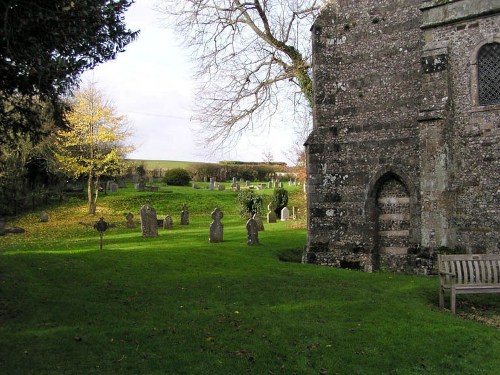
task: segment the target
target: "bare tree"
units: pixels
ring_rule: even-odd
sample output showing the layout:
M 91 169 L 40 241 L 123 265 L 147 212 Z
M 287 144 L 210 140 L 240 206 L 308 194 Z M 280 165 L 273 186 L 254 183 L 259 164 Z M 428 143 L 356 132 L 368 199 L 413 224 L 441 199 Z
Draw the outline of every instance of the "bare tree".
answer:
M 259 0 L 251 1 L 229 0 L 160 0 L 158 10 L 167 16 L 168 23 L 175 25 L 175 30 L 190 50 L 195 64 L 194 76 L 198 84 L 196 120 L 205 125 L 205 139 L 214 151 L 232 147 L 244 131 L 271 125 L 277 116 L 296 111 L 310 117 L 310 107 L 312 103 L 312 83 L 310 75 L 310 60 L 311 54 L 309 30 L 320 9 L 318 0 Z

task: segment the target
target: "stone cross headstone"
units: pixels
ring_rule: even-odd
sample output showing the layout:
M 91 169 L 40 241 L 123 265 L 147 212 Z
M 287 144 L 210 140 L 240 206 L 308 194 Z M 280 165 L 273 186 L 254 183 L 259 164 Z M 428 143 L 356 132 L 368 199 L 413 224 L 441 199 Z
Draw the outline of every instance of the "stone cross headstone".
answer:
M 166 216 L 163 221 L 163 229 L 172 229 L 173 227 L 173 221 L 170 215 L 166 215 Z
M 258 224 L 254 217 L 252 217 L 247 221 L 246 225 L 247 233 L 247 244 L 251 246 L 255 245 L 259 245 L 258 232 Z
M 49 220 L 49 216 L 47 212 L 42 212 L 40 215 L 40 222 L 48 222 Z
M 114 193 L 118 192 L 118 184 L 114 182 L 110 184 L 110 192 Z
M 141 219 L 141 225 L 142 233 L 144 237 L 158 237 L 158 224 L 156 211 L 154 208 L 147 205 L 144 205 L 141 209 L 140 213 Z
M 285 221 L 289 220 L 289 214 L 290 216 L 289 209 L 286 207 L 284 207 L 281 211 L 281 221 Z
M 188 225 L 189 223 L 189 215 L 188 208 L 186 204 L 184 204 L 180 215 L 180 224 L 183 225 Z
M 102 250 L 103 246 L 103 237 L 104 233 L 108 228 L 108 223 L 104 221 L 104 219 L 102 216 L 99 220 L 99 221 L 94 224 L 94 228 L 99 232 L 100 238 L 100 250 Z
M 133 214 L 129 212 L 130 213 L 125 214 L 125 217 L 127 221 L 126 223 L 126 227 L 130 229 L 136 228 L 135 227 L 135 225 L 133 221 L 134 216 Z
M 277 222 L 277 218 L 276 214 L 273 209 L 272 207 L 272 203 L 269 203 L 268 205 L 267 222 L 270 223 L 275 223 Z
M 215 208 L 213 212 L 211 213 L 211 217 L 213 221 L 210 225 L 209 242 L 211 243 L 215 243 L 222 242 L 223 240 L 223 225 L 221 221 L 223 217 L 223 212 L 219 209 L 221 208 Z

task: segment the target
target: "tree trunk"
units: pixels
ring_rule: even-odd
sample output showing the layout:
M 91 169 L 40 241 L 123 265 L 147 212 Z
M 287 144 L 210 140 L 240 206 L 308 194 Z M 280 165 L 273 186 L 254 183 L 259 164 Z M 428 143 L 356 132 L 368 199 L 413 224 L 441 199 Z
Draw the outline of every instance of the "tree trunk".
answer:
M 92 174 L 89 174 L 87 184 L 88 207 L 88 213 L 94 215 L 95 215 L 96 211 L 96 204 L 94 198 L 94 190 L 93 192 L 94 187 L 94 183 Z

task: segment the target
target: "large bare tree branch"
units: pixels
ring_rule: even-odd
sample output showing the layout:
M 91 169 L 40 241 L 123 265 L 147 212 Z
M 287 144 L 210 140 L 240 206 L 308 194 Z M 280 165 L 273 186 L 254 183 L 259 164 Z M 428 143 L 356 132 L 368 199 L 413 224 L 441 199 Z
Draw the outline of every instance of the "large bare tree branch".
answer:
M 310 60 L 311 54 L 309 30 L 319 12 L 319 0 L 256 0 L 252 1 L 232 0 L 159 0 L 158 10 L 167 17 L 168 25 L 175 25 L 175 30 L 189 50 L 195 67 L 193 74 L 198 85 L 196 95 L 196 120 L 202 123 L 206 130 L 205 138 L 214 150 L 231 147 L 245 131 L 268 125 L 279 115 L 290 111 L 290 105 L 296 110 L 309 113 L 312 102 L 312 84 L 310 74 Z

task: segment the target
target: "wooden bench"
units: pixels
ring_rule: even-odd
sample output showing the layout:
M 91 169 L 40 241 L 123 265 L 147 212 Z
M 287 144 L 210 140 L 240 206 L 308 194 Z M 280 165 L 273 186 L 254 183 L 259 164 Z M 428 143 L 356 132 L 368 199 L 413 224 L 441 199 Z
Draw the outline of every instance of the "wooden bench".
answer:
M 438 261 L 440 282 L 439 303 L 441 308 L 444 307 L 444 293 L 449 291 L 451 310 L 454 315 L 456 311 L 456 294 L 500 293 L 500 254 L 474 254 L 444 255 L 438 254 Z

